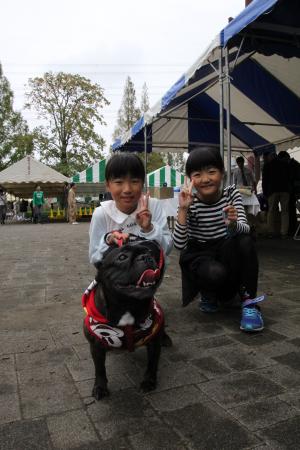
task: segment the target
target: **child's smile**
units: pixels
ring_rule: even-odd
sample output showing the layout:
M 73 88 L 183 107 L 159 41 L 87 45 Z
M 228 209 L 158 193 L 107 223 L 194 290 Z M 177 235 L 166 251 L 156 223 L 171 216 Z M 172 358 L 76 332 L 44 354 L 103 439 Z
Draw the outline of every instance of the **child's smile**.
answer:
M 117 208 L 121 211 L 126 214 L 131 214 L 137 208 L 138 202 L 141 196 L 143 184 L 142 180 L 138 178 L 132 178 L 129 176 L 124 177 L 116 178 L 107 181 L 107 187 L 111 194 L 116 204 Z
M 223 177 L 223 173 L 218 169 L 214 167 L 208 167 L 198 171 L 191 172 L 191 180 L 193 181 L 193 185 L 197 191 L 198 197 L 202 200 L 208 202 L 216 202 L 219 198 Z

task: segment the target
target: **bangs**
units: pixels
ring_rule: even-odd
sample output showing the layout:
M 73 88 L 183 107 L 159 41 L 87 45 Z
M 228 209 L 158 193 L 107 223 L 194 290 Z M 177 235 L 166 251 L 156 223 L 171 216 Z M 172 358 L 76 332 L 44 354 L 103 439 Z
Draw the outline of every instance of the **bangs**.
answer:
M 188 157 L 186 164 L 186 174 L 190 177 L 191 173 L 198 170 L 202 170 L 209 167 L 214 167 L 218 169 L 222 172 L 224 172 L 224 163 L 218 148 L 210 147 L 201 147 L 193 149 Z
M 120 178 L 128 176 L 140 179 L 144 182 L 145 178 L 145 170 L 144 165 L 141 159 L 136 155 L 132 153 L 119 153 L 112 156 L 109 160 L 106 166 L 105 173 L 105 177 L 106 181 L 108 181 L 116 178 Z

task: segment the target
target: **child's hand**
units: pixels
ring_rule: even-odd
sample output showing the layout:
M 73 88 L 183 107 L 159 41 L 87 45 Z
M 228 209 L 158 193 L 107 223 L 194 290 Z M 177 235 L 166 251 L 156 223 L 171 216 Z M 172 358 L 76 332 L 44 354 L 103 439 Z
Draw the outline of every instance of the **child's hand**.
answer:
M 137 223 L 141 228 L 144 233 L 146 233 L 150 232 L 153 228 L 152 221 L 151 223 L 152 218 L 152 215 L 150 211 L 148 206 L 149 200 L 149 193 L 145 194 L 142 194 L 141 198 L 140 198 L 138 211 L 136 215 L 136 219 Z
M 223 207 L 224 216 L 224 220 L 227 226 L 231 225 L 232 223 L 233 225 L 237 222 L 238 214 L 236 209 L 233 205 L 229 205 L 224 208 Z
M 129 238 L 129 234 L 127 233 L 123 233 L 118 231 L 114 231 L 110 233 L 109 233 L 106 238 L 106 243 L 109 245 L 119 245 L 119 242 L 121 239 L 124 245 L 128 240 Z
M 179 207 L 187 210 L 189 207 L 193 202 L 193 197 L 192 193 L 193 185 L 193 179 L 188 187 L 187 182 L 187 177 L 185 177 L 184 187 L 183 188 L 180 192 L 179 197 Z

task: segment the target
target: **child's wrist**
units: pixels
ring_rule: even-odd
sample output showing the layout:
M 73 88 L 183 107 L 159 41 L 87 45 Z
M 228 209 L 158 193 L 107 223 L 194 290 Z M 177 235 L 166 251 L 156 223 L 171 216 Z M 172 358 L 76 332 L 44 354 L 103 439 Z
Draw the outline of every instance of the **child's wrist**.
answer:
M 150 225 L 146 228 L 142 228 L 141 226 L 141 231 L 146 234 L 150 233 L 153 229 L 154 228 L 152 223 L 150 223 Z

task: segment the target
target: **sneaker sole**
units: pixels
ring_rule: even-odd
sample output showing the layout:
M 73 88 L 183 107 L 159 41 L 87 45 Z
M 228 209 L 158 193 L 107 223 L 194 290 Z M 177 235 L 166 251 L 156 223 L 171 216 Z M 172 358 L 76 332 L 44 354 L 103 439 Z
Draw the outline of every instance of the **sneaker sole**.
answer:
M 245 328 L 241 326 L 240 325 L 240 330 L 247 332 L 253 333 L 261 331 L 265 328 L 264 327 L 263 325 L 262 327 L 253 329 L 249 328 Z

